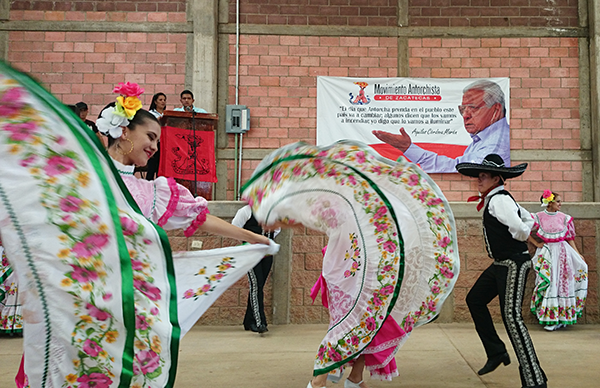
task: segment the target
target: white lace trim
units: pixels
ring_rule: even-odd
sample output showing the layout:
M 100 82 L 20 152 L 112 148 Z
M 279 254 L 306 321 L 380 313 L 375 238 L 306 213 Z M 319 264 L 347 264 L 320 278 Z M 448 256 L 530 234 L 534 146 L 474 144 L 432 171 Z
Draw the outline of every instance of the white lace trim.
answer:
M 120 174 L 125 175 L 133 175 L 135 170 L 135 166 L 133 165 L 125 165 L 119 162 L 114 159 L 112 159 L 113 162 L 116 168 Z

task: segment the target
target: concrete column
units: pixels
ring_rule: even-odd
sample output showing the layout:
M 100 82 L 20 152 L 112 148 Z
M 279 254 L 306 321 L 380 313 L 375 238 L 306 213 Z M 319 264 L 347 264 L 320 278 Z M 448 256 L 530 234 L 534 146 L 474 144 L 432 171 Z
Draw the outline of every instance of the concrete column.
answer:
M 12 1 L 8 0 L 0 0 L 0 19 L 1 21 L 5 21 L 9 20 L 10 2 Z
M 228 165 L 228 160 L 222 158 L 223 153 L 219 150 L 227 149 L 229 136 L 225 131 L 225 120 L 226 106 L 229 102 L 229 34 L 219 34 L 218 51 L 218 87 L 217 112 L 220 118 L 216 138 L 216 147 L 219 151 L 217 154 L 217 177 L 218 181 L 215 185 L 215 198 L 221 200 L 226 200 L 229 170 Z M 219 23 L 223 23 L 227 24 L 228 10 L 226 2 L 221 0 L 221 5 L 219 13 Z
M 600 75 L 600 0 L 588 0 L 588 20 L 589 42 L 589 65 L 590 103 L 590 119 L 591 117 L 590 127 L 592 138 L 592 158 L 593 182 L 594 201 L 600 201 L 600 95 L 599 91 Z
M 217 92 L 218 32 L 217 28 L 218 14 L 218 0 L 188 0 L 188 21 L 193 22 L 193 34 L 188 40 L 188 47 L 186 69 L 186 82 L 193 92 L 195 97 L 195 105 L 203 108 L 209 112 L 217 112 Z
M 409 77 L 409 56 L 408 37 L 398 37 L 398 72 L 397 77 Z M 398 7 L 397 5 L 398 12 L 397 19 L 397 23 L 400 28 L 409 26 L 409 16 L 408 18 L 409 0 L 398 0 Z
M 581 151 L 589 151 L 593 150 L 593 138 L 591 129 L 590 88 L 590 69 L 589 46 L 588 38 L 579 38 L 579 95 L 580 133 Z M 594 191 L 595 181 L 593 172 L 594 168 L 593 159 L 582 161 L 582 202 L 593 202 L 595 195 Z
M 8 53 L 9 35 L 9 31 L 0 31 L 0 60 L 8 60 Z M 0 0 L 0 21 L 8 21 L 9 19 L 10 4 L 10 0 Z
M 590 125 L 591 120 L 590 113 L 590 72 L 589 41 L 587 36 L 578 39 L 579 57 L 579 93 L 580 133 L 581 151 L 592 151 L 592 135 Z M 590 202 L 594 201 L 594 187 L 593 162 L 591 159 L 582 161 L 582 202 Z M 579 0 L 578 5 L 578 26 L 584 29 L 588 27 L 588 0 Z

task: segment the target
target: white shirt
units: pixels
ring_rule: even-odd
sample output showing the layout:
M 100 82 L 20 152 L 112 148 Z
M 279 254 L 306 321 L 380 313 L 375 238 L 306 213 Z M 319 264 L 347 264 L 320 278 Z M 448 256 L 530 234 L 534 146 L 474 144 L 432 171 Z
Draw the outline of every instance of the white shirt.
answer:
M 519 205 L 509 196 L 504 194 L 500 194 L 492 197 L 492 195 L 504 189 L 503 185 L 495 188 L 489 192 L 485 199 L 485 205 L 489 204 L 488 209 L 491 215 L 495 217 L 499 222 L 507 226 L 513 238 L 519 241 L 526 241 L 534 224 L 533 216 L 525 209 Z M 520 210 L 521 217 L 517 214 Z
M 251 206 L 247 205 L 238 210 L 231 223 L 235 226 L 237 226 L 241 228 L 243 228 L 247 221 L 251 218 L 252 214 Z M 274 231 L 273 232 L 273 238 L 279 234 L 281 230 L 280 228 L 279 228 Z
M 201 108 L 198 108 L 194 106 L 192 106 L 194 112 L 197 113 L 207 113 L 207 111 Z M 187 111 L 182 107 L 177 107 L 179 108 L 175 108 L 174 111 Z
M 439 155 L 434 152 L 425 150 L 413 144 L 412 143 L 403 154 L 414 163 L 419 164 L 424 171 L 430 173 L 447 173 L 456 172 L 455 164 L 462 163 L 481 163 L 486 156 L 493 153 L 501 156 L 507 166 L 510 166 L 510 129 L 505 117 L 487 127 L 475 135 L 471 135 L 472 142 L 465 150 L 464 154 L 454 159 L 443 155 Z
M 159 112 L 156 110 L 150 110 L 149 113 L 153 114 L 157 119 L 161 118 L 164 114 Z

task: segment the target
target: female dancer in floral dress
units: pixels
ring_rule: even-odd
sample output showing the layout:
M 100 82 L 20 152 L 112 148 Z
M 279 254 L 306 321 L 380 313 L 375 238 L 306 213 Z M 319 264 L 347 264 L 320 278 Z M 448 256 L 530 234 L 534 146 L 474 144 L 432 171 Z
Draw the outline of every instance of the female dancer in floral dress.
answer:
M 4 155 L 0 168 L 0 231 L 5 249 L 17 276 L 23 301 L 24 331 L 24 371 L 31 387 L 173 387 L 181 338 L 224 289 L 243 276 L 265 255 L 277 248 L 260 244 L 172 255 L 165 231 L 156 224 L 169 228 L 183 228 L 187 236 L 198 229 L 251 242 L 268 243 L 266 238 L 235 227 L 207 214 L 205 200 L 193 197 L 184 189 L 164 177 L 157 183 L 133 178 L 133 164 L 145 164 L 155 151 L 161 127 L 147 111 L 138 112 L 141 104 L 135 95 L 139 90 L 133 86 L 122 85 L 115 90 L 121 94 L 115 107 L 104 111 L 102 117 L 112 123 L 109 133 L 114 135 L 111 153 L 119 160 L 113 162 L 97 139 L 77 117 L 30 78 L 0 62 L 0 154 Z M 127 176 L 128 187 L 119 176 Z
M 362 377 L 363 368 L 369 370 L 373 378 L 389 381 L 398 374 L 394 357 L 413 329 L 430 321 L 438 315 L 444 301 L 454 286 L 459 270 L 459 260 L 454 221 L 451 209 L 440 190 L 430 177 L 412 163 L 391 161 L 380 157 L 369 147 L 359 143 L 342 141 L 323 148 L 300 143 L 288 145 L 274 152 L 262 161 L 243 190 L 243 197 L 249 203 L 256 218 L 261 224 L 278 226 L 297 223 L 326 234 L 328 238 L 319 284 L 323 299 L 329 310 L 330 326 L 316 353 L 312 379 L 307 388 L 324 388 L 330 375 L 334 381 L 340 378 L 345 367 L 354 366 L 344 384 L 344 388 L 368 388 Z
M 572 217 L 560 211 L 562 200 L 559 194 L 546 190 L 540 199 L 545 210 L 534 215 L 535 220 L 534 233 L 543 243 L 535 242 L 538 248 L 533 259 L 533 267 L 536 273 L 536 283 L 531 302 L 531 310 L 546 330 L 553 331 L 576 323 L 577 318 L 581 316 L 587 295 L 588 269 L 587 265 L 574 243 L 575 231 Z
M 18 296 L 19 296 L 16 278 L 6 256 L 0 238 L 0 254 L 1 258 L 0 267 L 0 334 L 8 335 L 12 336 L 21 334 L 23 329 L 23 319 L 21 313 L 21 307 Z

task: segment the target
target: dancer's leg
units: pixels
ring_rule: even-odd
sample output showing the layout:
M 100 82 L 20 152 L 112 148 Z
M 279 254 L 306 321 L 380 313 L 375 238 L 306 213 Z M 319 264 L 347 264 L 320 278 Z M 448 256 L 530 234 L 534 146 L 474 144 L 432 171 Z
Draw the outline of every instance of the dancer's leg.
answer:
M 498 286 L 500 289 L 500 302 L 503 320 L 508 334 L 519 362 L 519 369 L 523 387 L 545 387 L 547 379 L 540 365 L 532 342 L 525 324 L 522 317 L 521 309 L 524 292 L 527 273 L 531 264 L 528 255 L 523 255 L 513 260 L 506 260 L 498 263 L 499 270 L 506 274 L 504 277 L 498 276 Z
M 492 318 L 487 305 L 498 295 L 496 266 L 492 264 L 479 277 L 467 295 L 466 301 L 477 331 L 485 349 L 488 359 L 495 357 L 506 352 L 506 348 L 503 342 L 499 337 L 495 329 Z
M 360 388 L 369 388 L 364 381 L 363 383 L 363 374 L 365 367 L 365 357 L 362 355 L 355 360 L 348 378 L 349 381 L 355 384 L 359 384 Z

